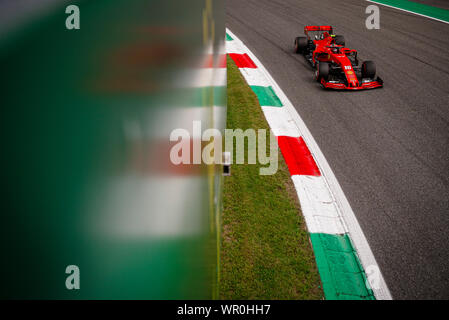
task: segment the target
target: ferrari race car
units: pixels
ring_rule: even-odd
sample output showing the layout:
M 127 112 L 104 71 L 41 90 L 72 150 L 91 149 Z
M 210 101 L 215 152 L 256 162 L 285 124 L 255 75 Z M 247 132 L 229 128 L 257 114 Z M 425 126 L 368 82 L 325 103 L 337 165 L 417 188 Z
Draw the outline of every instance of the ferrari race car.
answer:
M 334 35 L 332 26 L 306 26 L 304 29 L 305 37 L 297 37 L 295 40 L 295 52 L 303 55 L 315 70 L 315 75 L 316 79 L 324 88 L 333 89 L 354 90 L 371 89 L 378 88 L 383 86 L 383 81 L 380 77 L 375 78 L 376 72 L 376 67 L 373 61 L 364 61 L 360 67 L 357 55 L 357 51 L 345 47 L 345 38 L 341 35 Z

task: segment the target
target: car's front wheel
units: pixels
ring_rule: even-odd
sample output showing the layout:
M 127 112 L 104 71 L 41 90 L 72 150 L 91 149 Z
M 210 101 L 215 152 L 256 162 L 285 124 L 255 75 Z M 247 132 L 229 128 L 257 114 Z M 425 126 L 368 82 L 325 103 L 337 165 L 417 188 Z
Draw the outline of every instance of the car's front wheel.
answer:
M 321 83 L 321 79 L 324 79 L 326 81 L 328 80 L 330 68 L 329 63 L 325 62 L 319 62 L 317 66 L 317 68 L 315 72 L 316 76 L 316 80 Z
M 376 71 L 376 67 L 374 62 L 372 61 L 364 61 L 362 65 L 362 77 L 365 78 L 369 78 L 373 79 L 375 77 Z

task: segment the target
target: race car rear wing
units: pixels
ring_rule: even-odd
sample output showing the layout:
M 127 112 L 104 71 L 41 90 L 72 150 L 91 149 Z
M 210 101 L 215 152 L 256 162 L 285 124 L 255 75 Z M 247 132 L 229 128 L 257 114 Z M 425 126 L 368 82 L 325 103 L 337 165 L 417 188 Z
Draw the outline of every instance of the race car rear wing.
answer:
M 305 26 L 304 31 L 305 35 L 306 34 L 310 31 L 328 31 L 331 35 L 333 30 L 332 26 Z

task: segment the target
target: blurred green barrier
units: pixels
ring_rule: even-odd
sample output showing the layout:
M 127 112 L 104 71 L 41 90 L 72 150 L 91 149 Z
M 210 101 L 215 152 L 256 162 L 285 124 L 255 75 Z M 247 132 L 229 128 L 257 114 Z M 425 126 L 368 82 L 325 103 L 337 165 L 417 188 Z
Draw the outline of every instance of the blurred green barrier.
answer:
M 219 228 L 222 177 L 219 166 L 193 165 L 176 166 L 170 163 L 170 132 L 176 128 L 190 129 L 193 120 L 201 120 L 204 128 L 225 128 L 225 81 L 217 85 L 210 81 L 200 82 L 206 69 L 212 69 L 213 78 L 222 77 L 221 61 L 224 53 L 224 10 L 222 2 L 205 0 L 184 1 L 104 0 L 67 2 L 45 0 L 37 6 L 36 1 L 6 2 L 0 2 L 1 124 L 2 149 L 1 166 L 2 171 L 0 298 L 5 299 L 202 299 L 216 297 L 218 288 Z M 70 4 L 78 5 L 80 12 L 80 30 L 67 30 L 65 7 Z M 69 290 L 66 286 L 68 265 L 78 266 L 80 273 L 80 288 Z

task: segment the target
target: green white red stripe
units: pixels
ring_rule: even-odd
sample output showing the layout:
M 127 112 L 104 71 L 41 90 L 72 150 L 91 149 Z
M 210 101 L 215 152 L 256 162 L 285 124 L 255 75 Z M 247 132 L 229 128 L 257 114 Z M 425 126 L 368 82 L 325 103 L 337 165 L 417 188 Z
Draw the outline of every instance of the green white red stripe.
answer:
M 231 31 L 227 29 L 226 40 L 227 45 L 226 52 L 235 62 L 248 84 L 257 96 L 267 121 L 273 133 L 277 137 L 279 146 L 288 167 L 297 192 L 310 236 L 323 286 L 324 292 L 327 299 L 391 299 L 391 296 L 367 242 L 342 191 L 322 153 L 302 120 L 291 103 L 257 58 Z M 364 271 L 374 266 L 378 271 L 375 286 L 371 288 Z

